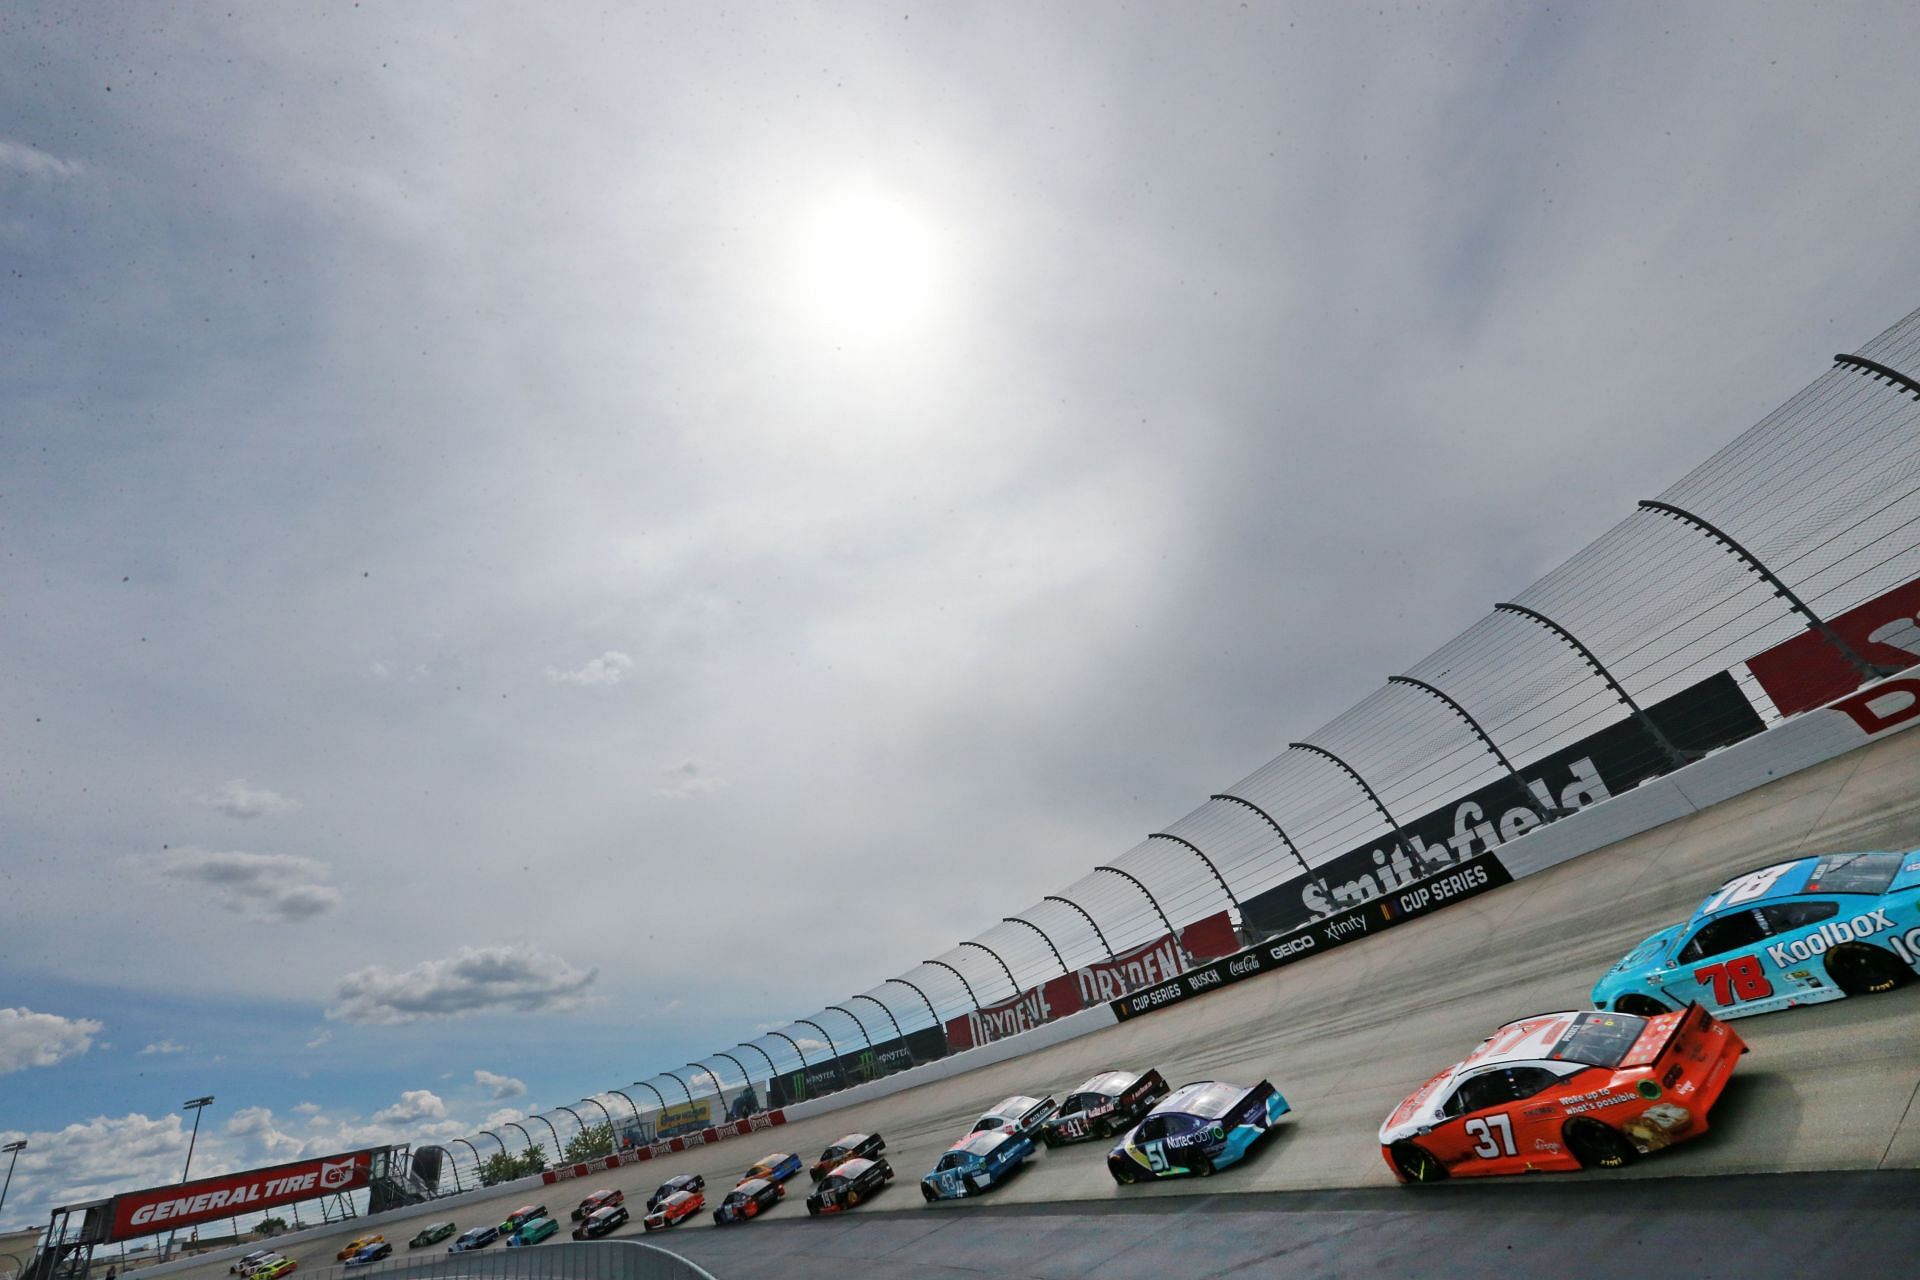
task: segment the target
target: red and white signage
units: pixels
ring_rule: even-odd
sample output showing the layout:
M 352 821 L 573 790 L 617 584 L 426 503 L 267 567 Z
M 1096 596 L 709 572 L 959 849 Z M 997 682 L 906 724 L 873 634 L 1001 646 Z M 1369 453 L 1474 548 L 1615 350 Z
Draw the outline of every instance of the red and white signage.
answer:
M 774 1110 L 706 1129 L 696 1134 L 685 1135 L 646 1146 L 628 1149 L 590 1161 L 543 1172 L 542 1179 L 546 1185 L 660 1157 L 732 1136 L 740 1136 L 785 1123 L 784 1110 Z
M 373 1150 L 363 1150 L 170 1186 L 125 1193 L 113 1198 L 111 1240 L 129 1239 L 364 1187 L 369 1184 Z
M 1746 665 L 1782 715 L 1793 715 L 1826 704 L 1847 694 L 1861 683 L 1860 675 L 1825 635 L 1810 629 L 1747 660 Z M 1920 578 L 1893 589 L 1828 621 L 1831 628 L 1865 661 L 1898 669 L 1920 664 Z
M 1050 980 L 1007 1001 L 948 1020 L 945 1029 L 950 1051 L 956 1052 L 1006 1038 L 1059 1018 L 1170 979 L 1189 965 L 1235 952 L 1240 947 L 1227 912 L 1222 911 L 1184 928 L 1178 947 L 1172 935 L 1165 935 L 1121 955 Z

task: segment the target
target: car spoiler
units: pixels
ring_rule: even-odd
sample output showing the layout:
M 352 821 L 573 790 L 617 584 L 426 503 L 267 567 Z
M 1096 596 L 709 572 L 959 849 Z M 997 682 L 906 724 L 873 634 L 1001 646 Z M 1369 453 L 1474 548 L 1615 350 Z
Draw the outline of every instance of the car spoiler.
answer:
M 1716 1020 L 1700 1003 L 1694 1002 L 1680 1012 L 1659 1015 L 1648 1020 L 1648 1026 L 1619 1065 L 1621 1069 L 1657 1066 L 1679 1047 L 1682 1041 L 1711 1027 Z

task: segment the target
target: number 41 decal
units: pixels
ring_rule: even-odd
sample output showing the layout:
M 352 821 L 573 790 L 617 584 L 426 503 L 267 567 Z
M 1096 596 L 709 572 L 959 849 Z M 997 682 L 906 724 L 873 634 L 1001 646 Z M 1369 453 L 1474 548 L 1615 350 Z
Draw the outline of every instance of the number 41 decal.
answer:
M 1482 1159 L 1493 1159 L 1503 1156 L 1513 1156 L 1516 1152 L 1510 1118 L 1502 1113 L 1486 1117 L 1470 1119 L 1464 1125 L 1465 1132 L 1476 1139 L 1474 1154 Z
M 1714 1004 L 1724 1006 L 1740 1002 L 1767 998 L 1775 992 L 1756 955 L 1747 955 L 1697 969 L 1693 975 L 1695 982 L 1712 985 Z

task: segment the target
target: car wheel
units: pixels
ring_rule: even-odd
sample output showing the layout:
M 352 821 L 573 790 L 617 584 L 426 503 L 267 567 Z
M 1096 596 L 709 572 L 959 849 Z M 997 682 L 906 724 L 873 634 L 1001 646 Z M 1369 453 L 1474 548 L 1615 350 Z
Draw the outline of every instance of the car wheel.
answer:
M 1639 1017 L 1654 1017 L 1671 1011 L 1664 1003 L 1652 997 L 1635 993 L 1629 993 L 1616 998 L 1613 1007 L 1616 1012 Z
M 809 1215 L 815 1217 L 819 1215 L 820 1210 L 818 1205 L 810 1201 L 807 1206 Z
M 1577 1119 L 1565 1126 L 1564 1135 L 1569 1150 L 1582 1167 L 1612 1169 L 1624 1167 L 1638 1154 L 1624 1134 L 1600 1122 L 1588 1119 Z
M 1197 1157 L 1197 1163 L 1192 1166 L 1190 1170 L 1195 1176 L 1204 1178 L 1213 1176 L 1216 1169 L 1211 1159 L 1203 1154 Z
M 855 1207 L 860 1203 L 862 1198 L 859 1191 L 850 1189 L 847 1195 L 847 1204 L 849 1208 Z
M 923 1183 L 921 1187 L 924 1200 L 930 1203 L 934 1202 L 936 1198 L 934 1190 Z
M 1106 1121 L 1098 1121 L 1091 1128 L 1091 1134 L 1095 1140 L 1105 1140 L 1111 1137 L 1113 1131 Z
M 1419 1144 L 1404 1140 L 1393 1144 L 1388 1150 L 1394 1167 L 1405 1183 L 1428 1183 L 1446 1180 L 1451 1172 L 1430 1152 Z
M 1889 991 L 1912 979 L 1913 974 L 1890 953 L 1875 946 L 1853 943 L 1833 948 L 1827 952 L 1824 961 L 1828 974 L 1839 988 L 1848 995 L 1874 994 Z
M 1130 1185 L 1136 1182 L 1135 1175 L 1123 1166 L 1109 1166 L 1111 1173 L 1117 1185 Z

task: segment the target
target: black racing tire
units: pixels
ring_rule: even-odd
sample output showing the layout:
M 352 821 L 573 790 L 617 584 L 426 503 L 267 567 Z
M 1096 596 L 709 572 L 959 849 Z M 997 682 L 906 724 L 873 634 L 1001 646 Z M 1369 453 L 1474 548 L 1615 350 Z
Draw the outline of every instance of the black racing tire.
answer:
M 1124 1166 L 1116 1166 L 1109 1164 L 1109 1171 L 1117 1185 L 1132 1185 L 1137 1182 L 1137 1178 L 1132 1171 Z
M 1829 950 L 1824 957 L 1825 968 L 1836 986 L 1849 996 L 1883 993 L 1894 989 L 1913 979 L 1914 974 L 1891 953 L 1879 947 L 1862 943 L 1847 943 Z
M 1672 1011 L 1668 1005 L 1650 996 L 1636 993 L 1628 993 L 1616 998 L 1613 1005 L 1614 1011 L 1632 1016 L 1645 1017 L 1658 1016 Z
M 810 1201 L 807 1206 L 809 1216 L 816 1217 L 820 1214 L 820 1209 L 818 1205 Z
M 935 1201 L 937 1197 L 933 1189 L 923 1183 L 921 1186 L 923 1197 L 926 1202 L 931 1203 Z
M 1106 1140 L 1112 1136 L 1112 1128 L 1104 1119 L 1091 1125 L 1089 1131 L 1094 1140 Z
M 1630 1163 L 1639 1154 L 1623 1133 L 1599 1121 L 1581 1118 L 1567 1122 L 1563 1134 L 1568 1149 L 1583 1169 L 1618 1169 Z
M 1041 1142 L 1043 1146 L 1050 1150 L 1055 1148 L 1058 1144 L 1054 1134 L 1049 1130 L 1042 1130 L 1041 1137 Z
M 1202 1154 L 1197 1157 L 1197 1162 L 1190 1167 L 1190 1171 L 1194 1176 L 1204 1178 L 1211 1177 L 1216 1171 L 1216 1167 L 1208 1156 Z
M 1389 1156 L 1402 1181 L 1409 1184 L 1422 1184 L 1446 1180 L 1450 1175 L 1450 1170 L 1426 1149 L 1413 1141 L 1403 1140 L 1393 1143 L 1389 1148 Z

